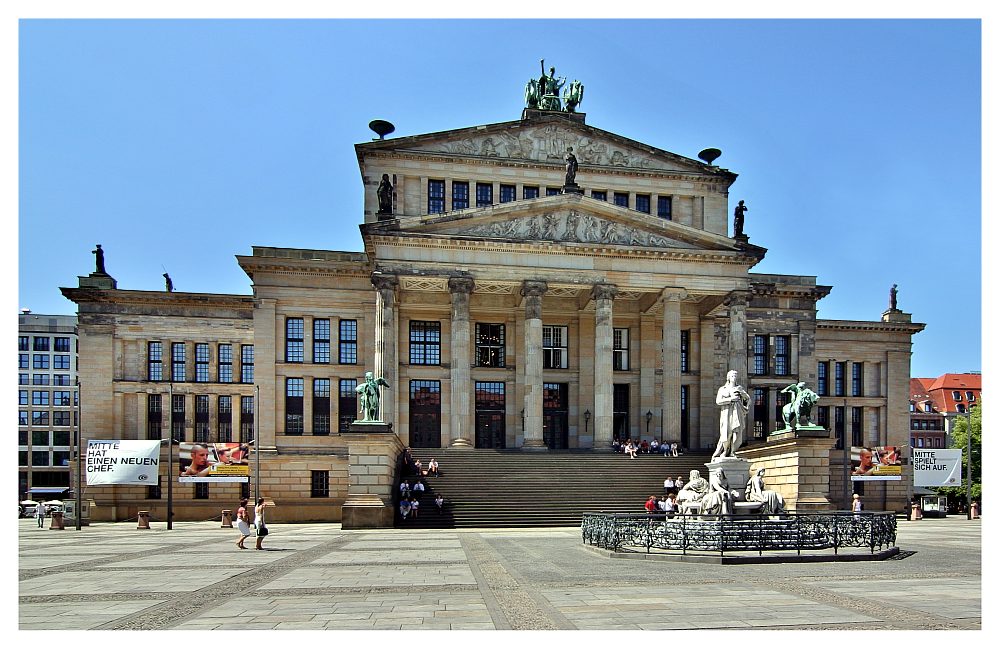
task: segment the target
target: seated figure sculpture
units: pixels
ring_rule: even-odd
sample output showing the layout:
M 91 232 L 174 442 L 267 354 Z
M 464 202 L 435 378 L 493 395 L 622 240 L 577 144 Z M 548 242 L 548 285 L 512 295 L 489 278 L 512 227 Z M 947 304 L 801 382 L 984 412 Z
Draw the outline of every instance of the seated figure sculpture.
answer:
M 689 480 L 677 494 L 677 505 L 679 512 L 683 514 L 690 513 L 692 509 L 691 504 L 700 507 L 702 499 L 708 494 L 710 489 L 709 482 L 700 476 L 700 472 L 695 469 L 691 469 L 689 476 Z
M 734 497 L 729 488 L 729 485 L 724 470 L 718 469 L 710 472 L 709 485 L 709 491 L 703 498 L 701 502 L 701 514 L 705 514 L 716 515 L 720 514 L 727 515 L 733 513 L 733 507 Z
M 760 513 L 765 514 L 772 515 L 784 512 L 784 499 L 780 494 L 772 490 L 766 490 L 764 487 L 763 475 L 765 472 L 765 468 L 760 468 L 749 480 L 746 487 L 745 496 L 746 500 L 750 502 L 763 502 Z

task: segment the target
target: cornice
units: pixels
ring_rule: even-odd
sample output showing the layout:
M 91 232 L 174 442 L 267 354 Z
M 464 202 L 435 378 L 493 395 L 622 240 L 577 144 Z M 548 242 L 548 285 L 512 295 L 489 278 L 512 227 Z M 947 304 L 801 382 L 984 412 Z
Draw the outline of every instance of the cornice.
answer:
M 254 305 L 254 298 L 250 295 L 243 296 L 228 294 L 121 290 L 117 289 L 61 288 L 63 295 L 77 304 L 95 303 L 171 307 L 206 307 L 241 309 L 252 310 Z
M 917 333 L 923 330 L 927 326 L 923 323 L 889 323 L 878 321 L 821 320 L 816 320 L 816 325 L 817 329 L 833 330 L 846 330 L 877 331 L 891 333 Z

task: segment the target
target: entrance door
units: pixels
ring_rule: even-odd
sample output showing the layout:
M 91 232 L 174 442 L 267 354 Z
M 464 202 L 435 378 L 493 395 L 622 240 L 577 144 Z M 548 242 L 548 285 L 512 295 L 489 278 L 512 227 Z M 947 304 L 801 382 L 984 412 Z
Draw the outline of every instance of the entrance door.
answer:
M 543 439 L 549 449 L 568 449 L 568 384 L 560 383 L 544 383 L 543 388 Z
M 441 448 L 441 418 L 440 381 L 420 380 L 411 380 L 410 385 L 409 423 L 410 427 L 410 447 L 415 448 Z
M 505 448 L 505 382 L 475 382 L 476 417 L 475 422 L 476 427 L 475 448 Z

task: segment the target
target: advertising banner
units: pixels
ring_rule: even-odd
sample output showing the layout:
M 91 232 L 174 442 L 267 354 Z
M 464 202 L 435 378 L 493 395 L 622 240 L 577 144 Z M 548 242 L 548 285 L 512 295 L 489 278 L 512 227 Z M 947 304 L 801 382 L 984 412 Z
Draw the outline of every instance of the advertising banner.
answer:
M 156 440 L 100 440 L 90 439 L 88 443 L 86 453 L 86 485 L 127 484 L 137 485 L 157 484 L 158 480 L 160 442 Z
M 929 449 L 913 448 L 912 452 L 913 474 L 914 486 L 929 487 L 962 486 L 962 449 Z
M 246 444 L 232 443 L 198 443 L 184 442 L 179 445 L 180 453 L 178 482 L 248 482 L 250 474 L 248 460 L 249 449 Z
M 893 446 L 883 447 L 852 447 L 851 456 L 851 481 L 900 481 L 902 477 L 902 467 L 901 463 L 902 457 L 899 447 Z

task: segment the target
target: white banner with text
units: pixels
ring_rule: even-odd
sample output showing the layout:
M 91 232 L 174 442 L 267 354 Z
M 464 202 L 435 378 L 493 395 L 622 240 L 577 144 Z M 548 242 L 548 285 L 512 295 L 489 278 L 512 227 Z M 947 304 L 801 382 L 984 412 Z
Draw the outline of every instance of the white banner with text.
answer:
M 96 440 L 88 440 L 86 455 L 86 485 L 125 484 L 141 485 L 146 484 L 157 485 L 158 479 L 160 442 L 156 440 Z
M 912 448 L 912 457 L 914 486 L 925 487 L 937 487 L 962 486 L 962 449 L 930 449 Z

